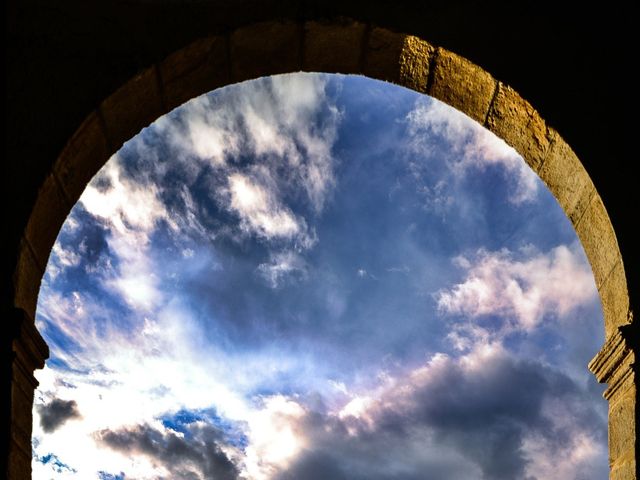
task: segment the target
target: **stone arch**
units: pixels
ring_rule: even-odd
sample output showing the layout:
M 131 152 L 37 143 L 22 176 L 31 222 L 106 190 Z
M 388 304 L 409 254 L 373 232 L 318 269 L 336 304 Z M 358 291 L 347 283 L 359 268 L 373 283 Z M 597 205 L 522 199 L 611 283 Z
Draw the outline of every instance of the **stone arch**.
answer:
M 201 38 L 136 75 L 106 99 L 86 117 L 59 155 L 39 192 L 22 238 L 14 278 L 14 305 L 25 317 L 18 322 L 20 330 L 14 342 L 16 355 L 12 388 L 11 432 L 13 439 L 9 452 L 9 478 L 30 478 L 31 407 L 36 383 L 32 375 L 34 368 L 41 368 L 48 349 L 33 326 L 39 286 L 53 243 L 67 215 L 92 177 L 121 145 L 157 118 L 190 99 L 219 87 L 262 76 L 299 71 L 356 74 L 387 81 L 430 95 L 454 107 L 480 123 L 514 147 L 547 185 L 573 224 L 590 262 L 602 303 L 605 322 L 606 344 L 589 366 L 599 380 L 610 384 L 604 396 L 610 401 L 609 433 L 611 478 L 636 479 L 635 447 L 637 418 L 634 367 L 637 336 L 632 318 L 623 261 L 614 230 L 602 201 L 588 174 L 572 149 L 532 106 L 515 91 L 466 59 L 417 37 L 356 21 L 344 19 L 335 22 L 301 21 L 263 22 L 241 27 L 225 34 Z

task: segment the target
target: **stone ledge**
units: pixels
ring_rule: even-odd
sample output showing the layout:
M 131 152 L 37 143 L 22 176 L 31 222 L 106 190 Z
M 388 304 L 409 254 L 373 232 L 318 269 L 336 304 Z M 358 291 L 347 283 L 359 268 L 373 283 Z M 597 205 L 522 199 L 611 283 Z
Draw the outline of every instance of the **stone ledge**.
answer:
M 28 362 L 25 367 L 32 369 L 31 373 L 36 369 L 40 369 L 44 367 L 45 360 L 49 357 L 49 348 L 37 329 L 33 321 L 23 309 L 19 308 L 14 308 L 13 314 L 10 320 L 11 324 L 11 333 L 13 336 L 14 351 L 18 354 L 18 358 L 24 362 Z
M 607 383 L 608 387 L 604 393 L 604 397 L 608 400 L 625 384 L 627 379 L 634 374 L 634 370 L 637 368 L 634 363 L 635 361 L 634 342 L 637 342 L 638 328 L 635 322 L 627 325 L 619 327 L 613 335 L 607 340 L 602 348 L 591 361 L 588 366 L 589 369 L 600 383 Z

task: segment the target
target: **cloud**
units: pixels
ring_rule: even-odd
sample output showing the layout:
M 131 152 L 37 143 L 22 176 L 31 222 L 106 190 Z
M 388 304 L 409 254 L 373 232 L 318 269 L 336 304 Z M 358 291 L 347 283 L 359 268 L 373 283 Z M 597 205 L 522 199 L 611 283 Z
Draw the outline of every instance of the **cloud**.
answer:
M 375 275 L 368 271 L 364 268 L 361 267 L 356 270 L 356 274 L 358 278 L 363 279 L 372 279 L 377 281 L 379 279 Z
M 116 154 L 105 165 L 87 187 L 81 196 L 79 201 L 86 211 L 95 217 L 107 222 L 110 228 L 124 235 L 138 234 L 138 240 L 147 242 L 149 233 L 153 231 L 158 222 L 162 220 L 172 223 L 165 207 L 160 198 L 158 186 L 152 184 L 144 185 L 129 177 L 123 171 L 121 158 Z
M 245 236 L 254 235 L 266 242 L 287 243 L 294 250 L 311 248 L 317 240 L 300 212 L 295 212 L 286 204 L 293 198 L 306 197 L 311 211 L 320 212 L 334 183 L 334 160 L 331 152 L 340 116 L 325 92 L 326 81 L 322 76 L 295 75 L 264 79 L 195 99 L 156 123 L 139 141 L 132 143 L 109 161 L 84 191 L 79 202 L 87 212 L 109 229 L 106 240 L 114 261 L 96 272 L 110 291 L 119 294 L 133 308 L 148 312 L 164 300 L 157 268 L 149 254 L 151 237 L 164 225 L 172 236 L 183 238 L 191 233 L 204 238 L 224 234 Z M 191 188 L 208 177 L 209 195 L 221 208 L 238 216 L 237 228 L 210 221 L 187 189 L 178 189 L 164 178 L 174 175 L 183 178 Z M 59 247 L 58 266 L 52 276 L 75 260 Z M 178 171 L 164 159 L 169 155 L 179 160 Z M 153 142 L 154 136 L 166 136 L 163 141 Z M 162 153 L 168 144 L 173 149 Z M 279 278 L 287 272 L 280 270 Z
M 242 122 L 245 126 L 255 155 L 263 157 L 273 155 L 278 159 L 282 159 L 291 173 L 283 175 L 302 186 L 309 200 L 316 211 L 321 210 L 329 190 L 334 184 L 334 161 L 331 150 L 336 139 L 340 114 L 325 93 L 326 79 L 316 75 L 296 75 L 273 76 L 270 83 L 259 84 L 250 92 L 254 95 L 247 96 L 238 109 Z
M 77 211 L 71 215 L 67 231 L 77 226 L 85 211 L 105 229 L 106 262 L 85 265 L 108 291 L 120 297 L 132 308 L 149 315 L 154 307 L 168 300 L 163 289 L 163 270 L 154 260 L 152 237 L 160 233 L 173 237 L 173 244 L 185 243 L 189 236 L 208 240 L 224 234 L 242 240 L 254 235 L 270 247 L 285 248 L 293 252 L 311 248 L 318 241 L 315 232 L 306 225 L 303 208 L 295 212 L 288 205 L 292 199 L 307 198 L 308 210 L 316 213 L 321 210 L 334 184 L 334 159 L 332 155 L 340 115 L 325 91 L 327 79 L 316 75 L 295 75 L 263 79 L 203 96 L 190 102 L 157 122 L 134 142 L 130 142 L 106 164 L 82 194 Z M 81 252 L 57 242 L 47 276 L 52 281 L 62 271 L 79 265 Z M 266 261 L 260 269 L 272 284 L 279 283 L 289 274 L 302 271 L 289 262 L 288 267 L 282 262 L 267 267 Z M 201 198 L 193 198 L 201 187 L 208 187 L 208 194 L 220 209 L 211 215 Z M 237 217 L 237 225 L 219 220 L 227 211 Z
M 71 419 L 79 419 L 81 416 L 78 410 L 77 403 L 73 400 L 66 401 L 57 398 L 52 400 L 47 404 L 37 406 L 37 411 L 40 418 L 40 424 L 44 432 L 49 433 L 53 432 L 62 426 L 66 422 Z
M 443 138 L 454 153 L 455 160 L 447 162 L 454 177 L 462 177 L 471 169 L 483 169 L 495 165 L 502 167 L 514 181 L 510 197 L 511 202 L 518 204 L 535 200 L 539 181 L 534 173 L 515 150 L 494 134 L 446 104 L 433 99 L 424 100 L 420 99 L 414 109 L 407 116 L 409 141 L 409 150 L 421 154 L 439 151 L 436 139 Z M 451 198 L 442 190 L 446 184 L 441 181 L 434 189 L 426 191 L 435 203 L 451 204 Z
M 106 429 L 96 433 L 95 437 L 99 443 L 124 455 L 132 458 L 140 455 L 148 458 L 156 467 L 160 466 L 172 478 L 178 478 L 200 480 L 210 479 L 223 480 L 237 480 L 239 471 L 225 450 L 233 450 L 225 444 L 222 432 L 212 426 L 202 422 L 195 422 L 188 426 L 188 438 L 182 434 L 166 428 L 157 428 L 147 424 L 143 424 L 117 430 Z
M 318 242 L 315 231 L 308 227 L 305 216 L 320 214 L 335 185 L 334 171 L 336 162 L 332 150 L 337 138 L 337 130 L 341 117 L 332 96 L 326 92 L 327 78 L 319 75 L 295 74 L 259 79 L 239 86 L 224 88 L 192 100 L 156 122 L 146 137 L 157 138 L 157 143 L 146 142 L 143 154 L 156 157 L 162 148 L 166 149 L 155 163 L 146 166 L 163 184 L 162 198 L 171 200 L 171 211 L 180 230 L 193 230 L 202 236 L 230 238 L 240 244 L 256 239 L 267 247 L 270 256 L 283 249 L 299 252 L 312 247 Z M 143 272 L 143 277 L 129 275 L 130 282 L 119 281 L 113 286 L 128 294 L 131 302 L 143 307 L 159 299 L 154 296 L 154 279 Z M 272 267 L 263 262 L 262 272 L 277 284 L 293 269 Z M 200 196 L 198 206 L 187 189 L 174 194 L 165 178 L 179 179 Z M 173 162 L 163 161 L 170 156 Z
M 309 411 L 299 420 L 305 447 L 290 467 L 274 476 L 277 480 L 328 478 L 357 480 L 398 478 L 419 479 L 427 472 L 439 479 L 480 478 L 488 480 L 576 478 L 585 471 L 606 473 L 606 465 L 600 463 L 604 441 L 601 437 L 602 425 L 594 425 L 594 419 L 600 420 L 581 388 L 565 375 L 541 363 L 516 360 L 499 345 L 481 346 L 459 359 L 438 353 L 424 364 L 402 373 L 384 375 L 380 385 L 356 395 L 337 412 Z
M 102 356 L 97 352 L 103 352 L 106 346 L 105 339 L 109 337 L 112 347 L 122 340 L 123 336 L 131 338 L 131 331 L 124 335 L 116 321 L 105 326 L 102 321 L 113 316 L 113 311 L 98 303 L 89 295 L 74 290 L 67 292 L 62 292 L 43 282 L 38 301 L 38 315 L 36 323 L 40 331 L 46 335 L 48 343 L 52 351 L 52 356 L 69 369 L 89 370 L 98 367 Z
M 81 242 L 77 249 L 65 248 L 58 242 L 56 242 L 53 247 L 48 265 L 47 272 L 53 279 L 61 270 L 78 266 L 82 262 L 82 257 L 86 252 L 86 245 Z
M 305 436 L 301 422 L 306 414 L 306 409 L 294 398 L 289 398 L 283 395 L 263 396 L 261 408 L 251 414 L 248 420 L 249 430 L 247 434 L 249 442 L 244 454 L 243 465 L 243 476 L 252 480 L 270 480 L 277 471 L 287 470 L 305 446 Z
M 151 236 L 161 221 L 174 231 L 179 227 L 172 219 L 160 196 L 159 188 L 155 184 L 143 185 L 125 174 L 121 159 L 116 155 L 103 168 L 87 187 L 81 196 L 79 202 L 89 214 L 103 222 L 109 230 L 106 240 L 110 250 L 116 261 L 117 267 L 104 269 L 99 273 L 105 285 L 111 290 L 117 292 L 133 307 L 148 310 L 161 299 L 155 267 L 147 254 Z
M 286 278 L 295 273 L 300 278 L 305 278 L 307 274 L 307 265 L 302 256 L 295 252 L 289 251 L 285 251 L 272 254 L 269 263 L 263 263 L 258 266 L 258 272 L 268 283 L 273 288 L 277 288 L 282 282 Z
M 306 225 L 303 219 L 298 218 L 284 205 L 277 198 L 275 189 L 266 187 L 246 175 L 239 173 L 233 173 L 228 176 L 229 183 L 227 192 L 229 208 L 240 216 L 240 228 L 247 232 L 252 232 L 262 237 L 269 239 L 276 237 L 291 238 L 299 237 L 303 244 L 308 244 L 311 240 L 306 233 Z
M 489 315 L 498 315 L 507 320 L 512 327 L 530 331 L 539 325 L 546 316 L 564 317 L 579 306 L 598 298 L 592 273 L 577 243 L 570 247 L 563 245 L 554 248 L 547 253 L 535 252 L 517 254 L 505 249 L 495 252 L 479 250 L 473 259 L 461 257 L 456 258 L 458 266 L 464 271 L 465 277 L 462 282 L 439 292 L 436 297 L 439 310 L 443 313 L 477 317 Z
M 48 367 L 38 373 L 40 388 L 36 403 L 55 395 L 74 395 L 84 420 L 46 436 L 35 424 L 34 433 L 36 455 L 42 456 L 53 451 L 77 472 L 77 478 L 87 478 L 98 470 L 124 472 L 133 478 L 187 478 L 189 468 L 198 472 L 207 470 L 193 465 L 195 454 L 191 453 L 186 461 L 170 471 L 143 450 L 134 450 L 131 456 L 116 455 L 116 450 L 101 448 L 92 441 L 95 432 L 127 433 L 141 441 L 141 433 L 130 425 L 149 425 L 162 433 L 167 444 L 175 445 L 174 433 L 166 432 L 155 425 L 158 418 L 182 405 L 195 409 L 215 408 L 222 419 L 243 425 L 249 442 L 246 457 L 234 451 L 231 445 L 219 442 L 220 447 L 242 471 L 251 469 L 257 479 L 275 465 L 284 465 L 296 451 L 292 432 L 286 429 L 282 418 L 293 413 L 288 402 L 266 397 L 257 405 L 247 398 L 249 392 L 273 386 L 282 375 L 293 376 L 305 361 L 297 357 L 289 358 L 282 350 L 228 355 L 217 346 L 204 341 L 206 333 L 185 305 L 177 302 L 167 304 L 141 325 L 136 325 L 119 335 L 108 335 L 109 343 L 94 334 L 94 319 L 89 312 L 87 318 L 70 316 L 78 325 L 77 338 L 87 338 L 86 350 L 62 353 L 70 368 Z M 206 436 L 199 437 L 193 432 L 183 441 L 206 443 Z M 43 466 L 38 466 L 42 479 L 51 473 Z
M 192 173 L 192 177 L 197 176 L 204 165 L 223 172 L 228 171 L 239 157 L 254 158 L 273 172 L 277 170 L 282 180 L 277 188 L 302 191 L 315 211 L 320 211 L 334 183 L 334 159 L 331 151 L 336 138 L 340 114 L 325 92 L 327 80 L 323 76 L 304 74 L 292 74 L 260 79 L 243 84 L 242 88 L 231 87 L 217 91 L 214 95 L 204 95 L 192 100 L 156 123 L 157 130 L 168 138 L 178 157 Z
M 299 429 L 298 420 L 305 415 L 305 409 L 293 399 L 280 395 L 261 397 L 260 406 L 249 413 L 245 421 L 239 423 L 244 429 L 239 446 L 236 432 L 231 435 L 226 431 L 200 419 L 180 423 L 177 429 L 159 425 L 155 422 L 123 427 L 118 429 L 108 428 L 95 432 L 93 436 L 99 444 L 121 454 L 132 464 L 140 461 L 141 455 L 154 467 L 154 475 L 200 479 L 235 479 L 268 480 L 278 470 L 286 470 L 304 446 L 304 436 Z
M 407 266 L 405 265 L 401 265 L 403 266 L 395 266 L 389 267 L 385 270 L 390 273 L 401 273 L 406 275 L 410 273 L 411 269 Z

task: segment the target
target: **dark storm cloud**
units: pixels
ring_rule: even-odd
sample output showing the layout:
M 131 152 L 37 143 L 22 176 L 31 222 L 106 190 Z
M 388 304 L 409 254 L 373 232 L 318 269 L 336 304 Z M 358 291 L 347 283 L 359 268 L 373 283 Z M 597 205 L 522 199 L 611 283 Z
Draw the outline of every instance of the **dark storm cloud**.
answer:
M 512 361 L 506 357 L 484 365 L 482 374 L 470 375 L 459 368 L 453 368 L 433 385 L 415 390 L 411 403 L 410 415 L 392 410 L 385 415 L 382 421 L 383 428 L 404 431 L 412 426 L 406 420 L 429 426 L 435 430 L 437 439 L 451 445 L 481 467 L 485 479 L 502 479 L 523 478 L 526 464 L 523 448 L 523 438 L 527 430 L 540 432 L 550 441 L 557 441 L 559 435 L 565 436 L 572 433 L 556 429 L 542 413 L 542 405 L 545 397 L 564 397 L 578 404 L 577 390 L 571 391 L 571 380 L 538 364 Z
M 373 422 L 352 417 L 339 418 L 319 413 L 309 414 L 305 419 L 304 431 L 308 432 L 310 449 L 298 458 L 292 468 L 278 476 L 278 480 L 328 478 L 357 480 L 410 479 L 438 479 L 477 478 L 496 480 L 527 478 L 542 480 L 543 477 L 526 477 L 528 463 L 536 461 L 537 452 L 527 450 L 526 439 L 532 435 L 543 440 L 550 453 L 568 459 L 574 447 L 572 440 L 579 435 L 586 435 L 595 442 L 605 442 L 602 437 L 603 428 L 589 398 L 570 378 L 542 364 L 516 360 L 504 354 L 483 360 L 481 368 L 470 370 L 455 360 L 446 359 L 444 365 L 432 372 L 425 370 L 383 394 L 368 412 Z M 561 405 L 550 413 L 549 404 Z M 573 469 L 577 479 L 583 471 Z
M 314 433 L 313 441 L 319 444 L 302 454 L 290 468 L 274 476 L 274 480 L 322 480 L 326 479 L 339 480 L 436 480 L 475 479 L 479 478 L 479 472 L 476 466 L 449 450 L 425 443 L 426 439 L 418 437 L 410 438 L 382 429 L 371 432 L 361 432 L 353 437 L 343 428 L 335 424 L 326 432 L 324 422 Z
M 70 419 L 81 417 L 77 407 L 77 403 L 73 400 L 66 401 L 59 399 L 55 399 L 47 404 L 37 406 L 37 410 L 40 417 L 40 424 L 45 433 L 49 433 L 53 432 Z
M 115 430 L 104 429 L 96 434 L 97 441 L 112 449 L 128 455 L 143 455 L 149 457 L 155 464 L 162 465 L 170 472 L 173 478 L 194 479 L 234 480 L 238 478 L 238 469 L 222 450 L 221 446 L 224 442 L 222 433 L 212 425 L 194 424 L 189 426 L 188 435 L 181 436 L 170 430 L 163 432 L 158 430 L 147 424 L 143 424 L 132 427 Z

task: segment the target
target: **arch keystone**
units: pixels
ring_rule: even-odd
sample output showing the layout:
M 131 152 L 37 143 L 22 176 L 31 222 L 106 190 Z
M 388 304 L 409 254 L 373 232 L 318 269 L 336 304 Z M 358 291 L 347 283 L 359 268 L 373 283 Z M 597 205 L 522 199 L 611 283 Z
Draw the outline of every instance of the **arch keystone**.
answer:
M 400 61 L 405 41 L 406 35 L 393 32 L 383 28 L 373 27 L 370 32 L 364 60 L 363 73 L 368 76 L 375 79 L 396 83 L 400 83 Z
M 365 45 L 365 24 L 359 22 L 343 21 L 337 24 L 311 21 L 305 24 L 303 69 L 307 71 L 339 73 L 361 73 L 361 54 Z
M 232 80 L 237 82 L 280 73 L 286 73 L 300 70 L 301 46 L 301 39 L 300 26 L 293 22 L 263 22 L 237 29 L 231 34 L 230 43 L 230 56 Z

